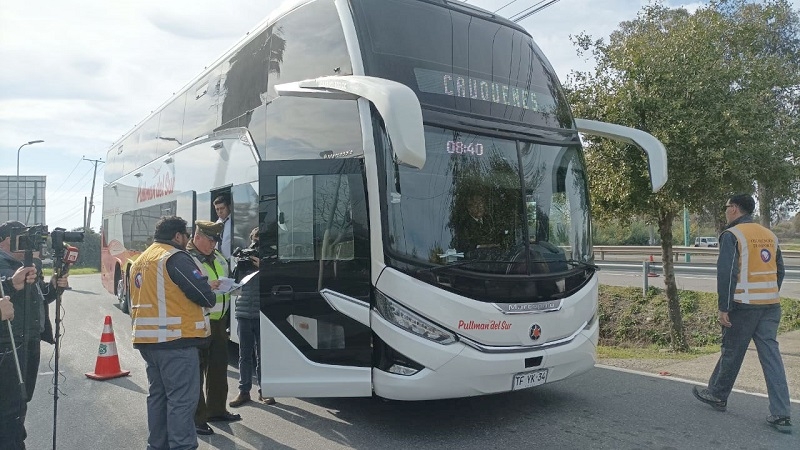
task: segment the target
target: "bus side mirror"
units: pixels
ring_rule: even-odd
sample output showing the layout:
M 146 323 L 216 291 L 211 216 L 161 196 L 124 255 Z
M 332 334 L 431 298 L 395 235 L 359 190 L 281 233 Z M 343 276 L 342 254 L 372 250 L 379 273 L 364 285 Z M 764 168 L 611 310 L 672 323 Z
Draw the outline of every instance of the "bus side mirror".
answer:
M 650 134 L 637 129 L 609 123 L 585 119 L 576 118 L 575 123 L 577 130 L 582 133 L 603 137 L 637 146 L 644 150 L 647 155 L 652 188 L 652 192 L 657 192 L 666 184 L 668 177 L 667 156 L 666 149 L 660 141 Z
M 364 98 L 374 105 L 382 117 L 398 163 L 417 168 L 422 168 L 426 160 L 426 152 L 421 107 L 415 93 L 408 87 L 400 83 L 375 77 L 351 75 L 324 77 L 297 82 L 276 85 L 275 90 L 279 96 L 289 96 L 331 99 L 351 99 Z

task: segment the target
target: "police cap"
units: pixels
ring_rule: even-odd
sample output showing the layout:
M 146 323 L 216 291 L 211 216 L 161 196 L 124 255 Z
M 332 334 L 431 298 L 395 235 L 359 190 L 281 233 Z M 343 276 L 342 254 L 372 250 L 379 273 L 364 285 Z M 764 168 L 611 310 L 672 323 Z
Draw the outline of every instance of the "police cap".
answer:
M 222 233 L 224 225 L 223 223 L 214 222 L 203 220 L 198 220 L 195 222 L 196 230 L 209 237 L 215 240 L 220 241 L 221 239 L 220 234 Z

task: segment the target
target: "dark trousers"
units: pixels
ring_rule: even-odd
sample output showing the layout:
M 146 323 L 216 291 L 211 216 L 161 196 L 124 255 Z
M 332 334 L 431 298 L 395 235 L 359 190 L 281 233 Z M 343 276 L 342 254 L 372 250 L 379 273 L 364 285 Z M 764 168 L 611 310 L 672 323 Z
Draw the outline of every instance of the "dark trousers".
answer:
M 228 390 L 227 377 L 228 349 L 227 321 L 225 316 L 218 320 L 210 320 L 211 340 L 209 347 L 200 351 L 200 381 L 201 387 L 200 396 L 195 417 L 195 424 L 205 423 L 211 417 L 223 415 L 227 412 L 226 403 Z
M 722 328 L 721 356 L 711 376 L 708 387 L 712 394 L 722 400 L 727 400 L 740 370 L 751 339 L 754 341 L 768 391 L 770 413 L 779 416 L 790 416 L 790 396 L 783 363 L 776 338 L 781 315 L 781 309 L 779 304 L 765 306 L 751 307 L 735 307 L 729 312 L 730 328 Z
M 8 343 L 0 345 L 0 448 L 10 450 L 25 449 L 24 441 L 27 435 L 24 423 L 27 411 L 27 403 L 32 398 L 36 384 L 40 359 L 40 342 L 37 335 L 36 341 L 29 341 L 25 350 L 21 342 L 17 341 L 17 351 L 20 362 L 20 367 L 25 384 L 27 402 L 22 399 L 12 346 Z M 0 323 L 5 326 L 5 321 Z
M 199 366 L 199 355 L 196 347 L 169 349 L 151 349 L 149 345 L 142 345 L 139 350 L 145 362 L 148 381 L 147 416 L 149 434 L 147 445 L 147 450 L 188 450 L 197 449 L 198 445 L 196 432 L 192 415 L 196 410 L 197 393 L 200 388 L 199 370 L 186 369 Z
M 261 370 L 260 357 L 260 318 L 251 319 L 241 318 L 238 319 L 239 355 L 239 369 L 240 373 L 239 384 L 239 391 L 242 393 L 249 393 L 252 387 L 253 381 L 252 377 L 254 367 L 256 372 L 259 385 L 259 394 L 260 390 Z

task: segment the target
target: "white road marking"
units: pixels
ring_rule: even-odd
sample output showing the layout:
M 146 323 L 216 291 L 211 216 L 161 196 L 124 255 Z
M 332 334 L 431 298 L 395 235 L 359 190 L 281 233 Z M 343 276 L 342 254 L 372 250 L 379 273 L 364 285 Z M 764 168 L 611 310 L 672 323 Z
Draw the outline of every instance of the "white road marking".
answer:
M 702 386 L 707 386 L 707 384 L 695 381 L 672 376 L 664 376 L 657 374 L 635 370 L 600 364 L 595 364 L 595 367 L 627 373 L 645 376 L 667 380 L 672 380 L 688 384 Z M 733 392 L 766 398 L 769 397 L 765 394 L 738 389 L 733 389 Z M 789 399 L 793 403 L 800 404 L 800 400 L 796 399 Z

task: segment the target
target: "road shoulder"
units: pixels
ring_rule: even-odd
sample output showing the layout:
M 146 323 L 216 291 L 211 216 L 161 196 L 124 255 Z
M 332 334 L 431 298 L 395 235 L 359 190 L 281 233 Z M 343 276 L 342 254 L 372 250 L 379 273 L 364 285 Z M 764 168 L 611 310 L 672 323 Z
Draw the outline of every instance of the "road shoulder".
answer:
M 599 359 L 597 364 L 650 373 L 666 377 L 673 377 L 705 383 L 711 374 L 719 358 L 720 352 L 713 354 L 703 355 L 693 359 Z M 800 329 L 779 335 L 778 339 L 787 377 L 791 398 L 800 401 Z M 743 391 L 766 394 L 766 385 L 756 351 L 755 346 L 751 343 L 734 388 Z

